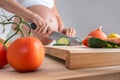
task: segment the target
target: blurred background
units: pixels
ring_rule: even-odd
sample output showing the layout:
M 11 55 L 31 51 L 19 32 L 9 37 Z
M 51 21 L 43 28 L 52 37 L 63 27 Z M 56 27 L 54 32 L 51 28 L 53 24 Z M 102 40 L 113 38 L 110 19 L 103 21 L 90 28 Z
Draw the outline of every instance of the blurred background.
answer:
M 90 31 L 95 29 L 99 27 L 99 26 L 103 26 L 103 28 L 102 28 L 105 33 L 108 34 L 112 33 L 116 33 L 120 34 L 120 8 L 119 10 L 120 4 L 119 6 L 120 0 L 56 0 L 56 3 L 60 14 L 63 20 L 66 27 L 74 27 L 76 30 L 78 38 L 79 36 L 82 39 L 87 36 L 87 35 Z M 11 32 L 9 33 L 10 26 L 9 26 L 5 29 L 7 29 L 5 33 L 0 33 L 0 37 L 6 38 L 5 37 L 7 36 L 8 33 L 8 36 Z M 12 15 L 12 14 L 7 12 L 7 15 Z M 1 32 L 1 27 L 0 30 Z

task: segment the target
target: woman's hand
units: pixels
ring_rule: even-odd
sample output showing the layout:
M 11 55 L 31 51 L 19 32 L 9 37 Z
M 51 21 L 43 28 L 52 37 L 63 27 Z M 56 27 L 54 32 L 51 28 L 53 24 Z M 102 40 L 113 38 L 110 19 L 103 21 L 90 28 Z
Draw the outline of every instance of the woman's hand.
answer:
M 35 14 L 34 14 L 32 18 L 32 22 L 35 23 L 36 27 L 37 26 L 35 30 L 33 31 L 36 33 L 40 34 L 44 34 L 49 35 L 52 31 L 52 29 L 50 27 L 39 15 Z
M 64 29 L 63 28 L 62 33 L 70 37 L 75 37 L 76 33 L 75 29 L 73 28 L 67 28 L 69 29 Z

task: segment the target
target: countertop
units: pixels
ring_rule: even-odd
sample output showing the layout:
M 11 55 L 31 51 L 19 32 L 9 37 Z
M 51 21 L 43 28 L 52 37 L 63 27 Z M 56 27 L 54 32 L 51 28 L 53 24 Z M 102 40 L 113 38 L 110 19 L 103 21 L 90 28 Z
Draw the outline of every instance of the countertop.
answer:
M 34 72 L 25 73 L 21 73 L 17 72 L 11 67 L 8 64 L 4 69 L 0 69 L 0 80 L 62 80 L 60 79 L 67 80 L 118 80 L 120 79 L 119 75 L 120 77 L 120 66 L 104 67 L 98 68 L 94 68 L 82 69 L 70 70 L 65 67 L 65 62 L 63 60 L 59 59 L 56 58 L 48 55 L 46 55 L 44 62 L 40 68 Z

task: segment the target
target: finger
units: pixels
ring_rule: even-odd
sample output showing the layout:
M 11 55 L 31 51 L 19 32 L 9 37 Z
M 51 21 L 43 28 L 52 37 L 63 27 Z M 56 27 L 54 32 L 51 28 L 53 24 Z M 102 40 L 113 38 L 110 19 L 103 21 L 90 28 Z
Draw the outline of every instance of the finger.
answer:
M 37 27 L 39 28 L 35 31 L 38 33 L 45 33 L 45 31 L 47 28 L 46 29 L 47 23 L 43 26 L 44 25 Z
M 43 27 L 47 24 L 43 21 L 39 21 L 36 25 L 37 27 L 35 31 L 37 32 L 40 31 L 40 32 L 45 28 Z
M 46 34 L 49 36 L 53 31 L 51 27 L 48 27 Z
M 71 37 L 71 28 L 68 28 L 66 32 L 66 35 L 70 37 Z
M 73 30 L 72 28 L 69 28 L 69 37 L 72 37 L 73 32 L 72 34 Z
M 44 28 L 43 26 L 41 27 L 40 27 L 35 31 L 38 33 L 42 33 L 42 32 Z
M 76 33 L 75 29 L 73 29 L 72 36 L 73 37 L 75 37 Z
M 66 34 L 65 32 L 66 36 L 69 36 L 69 29 L 66 29 Z
M 75 33 L 74 34 L 74 30 L 75 29 L 71 28 L 70 35 L 70 37 L 74 37 Z
M 47 22 L 46 24 L 41 32 L 42 33 L 46 34 L 48 27 Z

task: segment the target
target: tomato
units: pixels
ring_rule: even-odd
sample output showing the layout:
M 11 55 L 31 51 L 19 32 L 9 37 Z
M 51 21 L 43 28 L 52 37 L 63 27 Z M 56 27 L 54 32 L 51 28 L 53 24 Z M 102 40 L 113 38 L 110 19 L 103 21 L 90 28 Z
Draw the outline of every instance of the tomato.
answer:
M 8 62 L 16 71 L 23 72 L 29 72 L 34 71 L 43 63 L 44 59 L 45 52 L 44 47 L 42 43 L 39 39 L 32 37 L 25 37 L 23 38 L 19 38 L 17 39 L 13 42 L 11 44 L 8 48 L 7 55 Z
M 88 38 L 89 37 L 85 38 L 82 42 L 83 45 L 88 46 Z
M 1 42 L 0 44 L 0 68 L 4 67 L 8 62 L 7 61 L 7 51 L 3 44 Z

